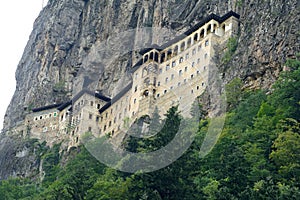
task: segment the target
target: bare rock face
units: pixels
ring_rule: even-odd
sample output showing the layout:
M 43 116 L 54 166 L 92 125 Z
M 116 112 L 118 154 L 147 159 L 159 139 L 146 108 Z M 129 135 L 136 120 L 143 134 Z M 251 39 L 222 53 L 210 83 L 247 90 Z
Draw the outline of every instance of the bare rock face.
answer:
M 139 29 L 146 27 L 166 28 L 181 33 L 211 13 L 222 15 L 233 10 L 241 15 L 240 31 L 237 49 L 231 60 L 227 63 L 218 62 L 218 66 L 223 75 L 223 79 L 226 83 L 234 77 L 241 77 L 249 87 L 258 87 L 269 88 L 278 75 L 288 57 L 293 57 L 300 49 L 300 33 L 299 29 L 300 15 L 300 2 L 296 0 L 229 0 L 225 1 L 217 0 L 95 0 L 49 0 L 48 4 L 43 10 L 35 21 L 33 30 L 16 73 L 17 86 L 15 93 L 5 115 L 4 130 L 14 127 L 17 122 L 23 120 L 26 113 L 31 108 L 65 101 L 75 92 L 84 87 L 85 74 L 94 74 L 90 78 L 93 82 L 92 86 L 100 90 L 107 96 L 112 96 L 121 79 L 127 79 L 125 75 L 138 58 L 137 51 L 126 51 L 120 55 L 113 55 L 115 45 L 118 41 L 109 38 L 117 38 L 126 31 L 130 32 L 131 42 L 126 45 L 134 50 L 136 45 L 141 42 Z M 152 43 L 161 43 L 170 38 L 162 38 L 152 29 L 145 33 L 144 43 L 148 45 Z M 112 48 L 108 52 L 98 50 L 101 45 L 110 43 Z M 112 63 L 105 63 L 105 53 L 107 57 L 114 56 Z

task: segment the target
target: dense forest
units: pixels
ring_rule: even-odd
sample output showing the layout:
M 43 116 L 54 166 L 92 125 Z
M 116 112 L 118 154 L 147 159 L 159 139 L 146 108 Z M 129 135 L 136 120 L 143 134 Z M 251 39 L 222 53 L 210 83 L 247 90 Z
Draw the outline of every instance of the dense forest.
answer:
M 97 199 L 101 200 L 118 199 L 179 199 L 254 199 L 300 199 L 300 82 L 300 54 L 297 58 L 288 60 L 286 64 L 288 70 L 282 72 L 279 78 L 270 91 L 242 89 L 243 84 L 241 80 L 237 78 L 231 81 L 226 87 L 228 105 L 225 126 L 217 143 L 209 154 L 203 158 L 200 155 L 200 148 L 211 120 L 202 116 L 199 125 L 195 140 L 188 150 L 178 160 L 167 167 L 153 172 L 131 174 L 118 171 L 107 167 L 100 163 L 82 146 L 72 150 L 68 156 L 68 161 L 64 160 L 60 152 L 60 145 L 56 145 L 51 149 L 35 140 L 30 140 L 32 147 L 40 151 L 40 159 L 43 159 L 44 177 L 43 181 L 32 178 L 4 180 L 0 182 L 0 199 Z M 139 140 L 134 138 L 128 138 L 124 147 L 131 151 L 151 151 L 164 145 L 173 137 L 178 125 L 182 119 L 175 106 L 167 112 L 164 127 L 157 135 L 150 139 Z

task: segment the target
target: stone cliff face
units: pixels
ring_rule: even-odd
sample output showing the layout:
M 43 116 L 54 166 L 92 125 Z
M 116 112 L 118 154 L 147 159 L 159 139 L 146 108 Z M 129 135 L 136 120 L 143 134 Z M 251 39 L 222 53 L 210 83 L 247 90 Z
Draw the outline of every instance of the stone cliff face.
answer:
M 122 55 L 117 55 L 108 66 L 97 49 L 99 43 L 109 40 L 109 36 L 114 36 L 132 29 L 132 43 L 127 45 L 135 46 L 140 36 L 136 28 L 149 27 L 164 27 L 181 33 L 209 14 L 214 13 L 221 15 L 233 10 L 241 15 L 240 33 L 238 40 L 238 46 L 231 60 L 225 64 L 220 62 L 218 66 L 225 82 L 235 77 L 241 77 L 249 87 L 258 87 L 269 88 L 276 78 L 286 59 L 293 56 L 300 51 L 300 2 L 296 0 L 230 0 L 224 1 L 216 0 L 74 0 L 50 0 L 34 23 L 34 28 L 16 72 L 17 87 L 15 93 L 6 113 L 4 126 L 5 130 L 14 126 L 17 122 L 22 120 L 27 111 L 31 108 L 60 102 L 69 98 L 75 90 L 79 90 L 84 86 L 75 80 L 84 80 L 85 72 L 95 75 L 91 79 L 95 87 L 110 97 L 119 81 L 137 59 L 138 55 L 135 51 L 126 52 Z M 157 34 L 149 30 L 144 43 L 158 43 L 167 38 L 157 38 Z

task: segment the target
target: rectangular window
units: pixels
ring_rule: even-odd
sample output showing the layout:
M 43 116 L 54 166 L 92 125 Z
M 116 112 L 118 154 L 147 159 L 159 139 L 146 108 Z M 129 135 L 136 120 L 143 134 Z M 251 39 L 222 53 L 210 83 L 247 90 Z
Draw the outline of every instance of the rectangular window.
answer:
M 173 61 L 172 63 L 172 67 L 175 67 L 176 65 L 176 61 Z
M 89 119 L 92 119 L 93 115 L 91 114 L 89 114 Z
M 186 54 L 186 59 L 190 58 L 189 57 L 189 53 Z
M 162 73 L 162 69 L 160 67 L 159 72 L 161 75 Z
M 196 53 L 196 49 L 193 49 L 192 54 L 193 55 L 197 54 Z
M 179 71 L 179 76 L 183 75 L 182 74 L 182 70 Z
M 168 71 L 170 69 L 170 65 L 168 64 L 166 67 L 166 71 Z
M 184 59 L 183 58 L 182 56 L 179 61 L 179 63 L 182 63 Z
M 100 117 L 98 116 L 96 116 L 96 122 L 99 122 Z
M 91 132 L 92 131 L 92 127 L 88 127 L 88 132 Z
M 175 79 L 174 78 L 174 74 L 171 75 L 171 80 Z
M 94 104 L 93 100 L 92 102 L 91 100 L 90 105 L 93 106 Z
M 189 67 L 185 67 L 185 72 L 187 72 L 188 68 Z
M 206 40 L 205 42 L 205 46 L 209 46 L 209 40 Z
M 168 81 L 168 76 L 165 80 L 166 84 Z

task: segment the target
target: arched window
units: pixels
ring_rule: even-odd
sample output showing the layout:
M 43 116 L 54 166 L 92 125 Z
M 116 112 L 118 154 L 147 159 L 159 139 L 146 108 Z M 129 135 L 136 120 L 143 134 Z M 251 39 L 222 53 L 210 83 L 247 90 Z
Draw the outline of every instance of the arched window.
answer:
M 181 47 L 180 45 L 180 50 L 183 51 L 185 50 L 185 42 L 182 42 Z
M 150 54 L 150 60 L 153 60 L 154 58 L 154 53 L 152 51 Z
M 217 29 L 217 24 L 214 24 L 213 27 L 213 33 L 215 33 Z
M 166 57 L 166 53 L 165 52 L 161 54 L 161 58 L 160 62 L 163 63 L 164 62 Z
M 149 91 L 147 90 L 145 90 L 143 94 L 146 98 L 147 97 L 149 96 Z
M 198 40 L 198 34 L 197 32 L 194 36 L 194 42 L 197 42 Z
M 179 63 L 181 63 L 185 60 L 183 59 L 185 58 L 181 57 L 180 56 Z
M 149 59 L 148 53 L 147 55 L 145 55 L 144 59 L 144 63 L 146 63 Z
M 207 34 L 210 34 L 211 32 L 211 27 L 212 27 L 210 23 L 207 28 Z
M 167 52 L 167 60 L 169 60 L 172 56 L 172 50 L 170 48 Z
M 190 37 L 187 42 L 187 47 L 188 49 L 191 45 L 191 41 L 192 41 L 191 37 Z
M 173 54 L 175 57 L 178 53 L 178 46 L 176 45 L 174 49 Z
M 179 76 L 183 75 L 182 74 L 182 70 L 179 70 Z
M 203 39 L 204 37 L 204 33 L 205 35 L 204 30 L 203 28 L 200 32 L 200 39 Z

